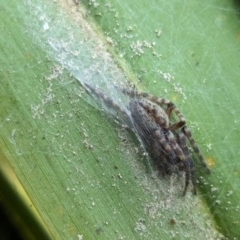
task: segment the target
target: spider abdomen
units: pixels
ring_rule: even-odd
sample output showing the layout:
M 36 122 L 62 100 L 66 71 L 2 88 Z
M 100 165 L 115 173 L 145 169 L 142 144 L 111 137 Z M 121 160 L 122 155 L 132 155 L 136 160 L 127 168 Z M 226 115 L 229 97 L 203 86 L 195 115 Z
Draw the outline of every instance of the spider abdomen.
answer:
M 156 167 L 161 173 L 163 175 L 172 173 L 170 169 L 177 161 L 177 157 L 171 147 L 167 142 L 166 136 L 167 128 L 169 124 L 168 117 L 164 110 L 156 104 L 141 100 L 135 99 L 129 103 L 129 107 L 133 124 L 136 129 L 136 131 L 140 138 L 153 163 Z M 151 104 L 151 108 L 150 109 L 149 104 Z M 156 121 L 156 116 L 158 117 Z

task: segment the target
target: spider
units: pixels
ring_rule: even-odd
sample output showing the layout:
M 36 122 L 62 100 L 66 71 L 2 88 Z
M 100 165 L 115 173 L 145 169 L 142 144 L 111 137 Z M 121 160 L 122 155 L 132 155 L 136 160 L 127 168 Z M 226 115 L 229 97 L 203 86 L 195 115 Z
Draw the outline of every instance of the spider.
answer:
M 163 98 L 159 98 L 144 92 L 138 92 L 134 89 L 130 89 L 130 90 L 117 87 L 123 93 L 131 97 L 127 110 L 122 108 L 110 98 L 104 95 L 104 94 L 88 84 L 85 84 L 88 89 L 96 95 L 101 98 L 109 105 L 116 108 L 119 111 L 123 113 L 126 117 L 130 118 L 133 125 L 138 135 L 154 164 L 163 176 L 166 174 L 170 175 L 174 172 L 179 171 L 185 172 L 185 184 L 183 193 L 183 197 L 186 194 L 190 180 L 193 187 L 192 193 L 196 195 L 197 192 L 196 187 L 196 176 L 194 163 L 187 144 L 187 138 L 190 143 L 191 147 L 198 157 L 202 165 L 206 170 L 208 174 L 210 171 L 202 156 L 196 143 L 192 136 L 191 131 L 187 128 L 185 119 L 177 107 L 170 101 Z M 174 113 L 179 120 L 173 124 L 170 119 Z

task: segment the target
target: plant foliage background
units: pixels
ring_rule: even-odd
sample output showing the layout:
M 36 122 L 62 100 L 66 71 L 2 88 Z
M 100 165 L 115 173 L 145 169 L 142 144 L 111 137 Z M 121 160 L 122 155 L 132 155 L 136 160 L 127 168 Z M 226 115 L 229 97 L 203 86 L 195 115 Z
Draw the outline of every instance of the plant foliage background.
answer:
M 21 221 L 15 221 L 17 225 L 24 224 L 28 226 L 22 234 L 34 236 L 36 232 L 54 239 L 173 239 L 192 239 L 196 234 L 200 238 L 239 237 L 239 189 L 239 125 L 238 96 L 240 86 L 238 82 L 240 42 L 238 3 L 229 1 L 169 1 L 83 1 L 76 5 L 73 1 L 50 2 L 21 0 L 17 2 L 4 1 L 0 5 L 1 16 L 0 57 L 0 111 L 1 178 L 5 180 L 1 190 L 2 199 L 11 203 L 12 218 L 18 214 Z M 127 99 L 110 89 L 114 84 L 126 85 L 128 81 L 134 83 L 137 88 L 171 100 L 182 110 L 208 164 L 213 172 L 209 177 L 198 168 L 199 192 L 197 198 L 189 192 L 185 198 L 181 197 L 183 177 L 159 179 L 145 157 L 136 136 L 108 113 L 116 117 L 116 113 L 96 103 L 96 99 L 85 91 L 84 84 L 88 83 L 103 89 L 108 96 L 121 101 L 126 105 Z M 19 197 L 8 198 L 13 193 Z M 15 207 L 17 202 L 24 202 Z

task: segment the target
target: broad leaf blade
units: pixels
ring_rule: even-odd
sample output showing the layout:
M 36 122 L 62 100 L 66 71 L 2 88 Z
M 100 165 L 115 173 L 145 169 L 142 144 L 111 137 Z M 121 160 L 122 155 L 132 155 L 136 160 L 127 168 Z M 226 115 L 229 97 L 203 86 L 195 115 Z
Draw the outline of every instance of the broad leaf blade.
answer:
M 128 239 L 148 238 L 157 239 L 167 239 L 174 236 L 184 239 L 196 236 L 209 238 L 218 236 L 215 229 L 199 199 L 189 194 L 183 200 L 182 195 L 182 179 L 165 179 L 151 178 L 152 172 L 147 172 L 146 159 L 142 159 L 139 143 L 136 138 L 105 114 L 92 107 L 94 101 L 85 92 L 78 81 L 83 82 L 112 84 L 123 79 L 124 73 L 110 60 L 100 56 L 105 56 L 105 50 L 99 43 L 101 37 L 92 33 L 90 27 L 82 18 L 80 22 L 70 10 L 75 9 L 70 5 L 62 5 L 62 9 L 54 5 L 44 5 L 44 1 L 33 5 L 29 0 L 24 6 L 21 2 L 17 5 L 18 11 L 6 2 L 5 14 L 12 18 L 3 21 L 3 36 L 11 36 L 9 41 L 2 37 L 1 44 L 4 53 L 1 60 L 2 64 L 1 100 L 1 145 L 24 188 L 52 235 L 57 239 L 75 238 L 92 239 L 96 238 L 109 239 L 124 237 Z M 219 225 L 227 235 L 237 236 L 238 232 L 229 226 L 237 219 L 235 200 L 239 198 L 233 184 L 238 180 L 228 181 L 231 171 L 222 157 L 237 149 L 234 142 L 221 154 L 223 148 L 219 141 L 223 135 L 237 140 L 239 136 L 233 130 L 231 136 L 223 121 L 225 115 L 227 121 L 232 119 L 228 112 L 228 101 L 221 96 L 230 96 L 227 90 L 220 95 L 216 88 L 217 75 L 225 87 L 223 67 L 218 68 L 211 62 L 213 55 L 216 63 L 218 58 L 209 43 L 208 55 L 198 36 L 191 40 L 174 27 L 176 22 L 169 12 L 171 8 L 180 9 L 179 13 L 182 20 L 187 20 L 183 7 L 198 9 L 196 4 L 167 6 L 166 17 L 161 26 L 155 14 L 151 14 L 157 3 L 145 14 L 148 5 L 141 5 L 128 22 L 122 14 L 133 5 L 122 4 L 114 6 L 102 5 L 95 9 L 104 17 L 101 21 L 106 32 L 105 18 L 110 20 L 106 22 L 118 24 L 119 16 L 122 21 L 119 27 L 130 35 L 134 31 L 135 39 L 121 38 L 120 29 L 114 40 L 114 34 L 109 35 L 108 43 L 120 41 L 116 49 L 129 65 L 132 73 L 124 67 L 126 73 L 131 76 L 135 74 L 142 80 L 137 87 L 148 89 L 151 93 L 168 98 L 176 103 L 185 115 L 193 130 L 194 135 L 209 163 L 215 163 L 212 176 L 207 180 L 203 196 L 209 201 L 214 217 L 223 219 Z M 218 193 L 226 191 L 226 200 L 230 195 L 232 209 L 228 208 L 226 215 L 219 211 L 229 203 Z M 232 72 L 230 88 L 233 94 L 237 93 L 237 86 L 233 84 L 236 78 L 236 70 Z M 166 32 L 161 28 L 169 22 L 167 16 L 171 16 L 171 25 Z M 154 48 L 147 48 L 153 39 L 157 42 Z M 140 45 L 145 49 L 145 55 L 136 56 L 141 50 Z M 68 46 L 79 48 L 79 52 L 72 51 Z M 72 20 L 82 24 L 79 30 Z M 223 190 L 219 180 L 226 182 Z M 139 45 L 136 39 L 142 34 Z M 237 102 L 231 103 L 237 110 Z M 55 43 L 63 42 L 60 48 Z M 189 18 L 196 19 L 196 13 Z M 201 14 L 209 12 L 198 10 Z M 159 37 L 160 29 L 164 33 Z M 221 125 L 216 125 L 221 118 Z M 235 63 L 236 57 L 230 59 Z M 145 46 L 141 45 L 146 38 Z M 110 26 L 108 32 L 115 27 Z M 216 15 L 218 10 L 213 8 Z M 164 42 L 159 45 L 158 40 Z M 206 73 L 209 78 L 205 80 Z

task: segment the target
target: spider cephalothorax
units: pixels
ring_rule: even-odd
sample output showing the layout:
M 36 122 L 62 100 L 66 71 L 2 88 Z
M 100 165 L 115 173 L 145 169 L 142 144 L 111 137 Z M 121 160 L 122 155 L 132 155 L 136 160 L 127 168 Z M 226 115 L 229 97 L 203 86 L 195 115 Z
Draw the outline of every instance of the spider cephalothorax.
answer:
M 159 171 L 164 175 L 173 173 L 175 171 L 185 171 L 185 185 L 183 195 L 185 195 L 190 181 L 191 180 L 193 187 L 193 193 L 196 194 L 196 180 L 194 163 L 185 139 L 188 139 L 194 151 L 197 155 L 203 167 L 210 173 L 210 172 L 195 142 L 189 129 L 185 126 L 186 122 L 184 117 L 175 105 L 169 100 L 153 96 L 146 93 L 140 93 L 135 90 L 130 90 L 118 88 L 118 89 L 132 98 L 126 111 L 111 99 L 91 86 L 86 83 L 86 87 L 96 95 L 102 98 L 107 104 L 111 105 L 130 119 L 147 152 Z M 170 120 L 173 113 L 178 117 L 179 121 L 173 124 Z

